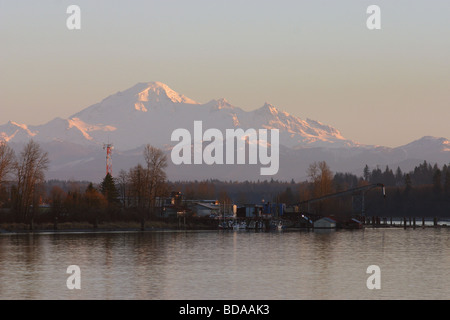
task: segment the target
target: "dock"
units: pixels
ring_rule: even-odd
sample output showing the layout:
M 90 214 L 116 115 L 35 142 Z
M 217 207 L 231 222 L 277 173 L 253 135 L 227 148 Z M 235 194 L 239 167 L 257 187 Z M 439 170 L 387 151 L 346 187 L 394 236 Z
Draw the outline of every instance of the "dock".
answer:
M 383 217 L 373 216 L 371 217 L 367 217 L 364 220 L 364 227 L 375 228 L 403 228 L 405 229 L 410 228 L 414 229 L 419 228 L 433 228 L 450 227 L 450 220 L 447 218 L 432 217 L 434 218 L 426 217 Z

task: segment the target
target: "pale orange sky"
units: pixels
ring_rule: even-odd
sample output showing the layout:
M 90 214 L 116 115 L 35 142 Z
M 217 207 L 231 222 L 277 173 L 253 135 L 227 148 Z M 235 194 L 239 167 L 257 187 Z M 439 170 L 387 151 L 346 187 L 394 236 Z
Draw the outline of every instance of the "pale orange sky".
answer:
M 340 1 L 221 1 L 217 0 L 127 1 L 6 1 L 0 0 L 0 125 L 10 120 L 28 124 L 42 124 L 56 117 L 67 117 L 118 91 L 124 90 L 139 82 L 160 81 L 201 104 L 221 97 L 246 110 L 259 109 L 266 101 L 300 118 L 310 118 L 334 126 L 347 138 L 363 143 L 396 147 L 428 135 L 450 138 L 450 46 L 449 1 L 437 0 L 432 2 L 423 0 L 377 1 L 346 0 Z M 382 30 L 369 31 L 366 27 L 366 7 L 376 2 L 381 8 Z M 69 31 L 66 27 L 66 7 L 75 3 L 81 7 L 81 30 Z

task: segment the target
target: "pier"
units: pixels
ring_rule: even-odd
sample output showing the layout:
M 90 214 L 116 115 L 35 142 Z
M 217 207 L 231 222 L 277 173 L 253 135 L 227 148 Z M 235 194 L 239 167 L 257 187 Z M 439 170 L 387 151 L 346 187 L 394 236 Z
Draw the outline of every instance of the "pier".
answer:
M 442 227 L 446 227 L 450 226 L 450 219 L 446 218 L 432 217 L 383 217 L 373 216 L 371 217 L 366 217 L 363 222 L 365 227 L 379 228 L 388 227 L 392 227 L 403 228 L 405 229 L 410 228 L 414 229 L 419 228 L 433 227 L 435 228 Z
M 314 215 L 300 214 L 295 217 L 271 218 L 239 218 L 220 222 L 219 229 L 226 230 L 247 230 L 262 231 L 281 230 L 288 231 L 303 230 L 307 231 L 317 229 L 353 229 L 376 228 L 395 228 L 412 229 L 435 228 L 445 228 L 450 226 L 450 220 L 443 219 L 436 217 L 432 218 L 426 217 L 416 218 L 418 217 L 379 217 L 375 216 L 371 217 L 357 217 L 345 219 L 341 219 L 334 217 L 323 217 Z M 322 219 L 324 222 L 320 223 Z

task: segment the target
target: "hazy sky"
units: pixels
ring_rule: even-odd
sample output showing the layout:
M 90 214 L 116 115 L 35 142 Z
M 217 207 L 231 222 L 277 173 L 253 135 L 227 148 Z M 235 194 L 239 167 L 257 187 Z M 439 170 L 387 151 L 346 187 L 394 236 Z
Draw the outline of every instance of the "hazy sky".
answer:
M 450 0 L 371 0 L 310 0 L 306 1 L 222 0 L 166 0 L 152 1 L 98 0 L 92 1 L 70 0 L 0 0 L 0 125 L 10 120 L 33 125 L 45 123 L 56 117 L 66 118 L 116 92 L 124 90 L 139 82 L 159 81 L 200 103 L 223 97 L 233 104 L 247 110 L 259 109 L 266 101 L 300 118 L 318 120 L 339 129 L 345 137 L 363 143 L 396 147 L 427 135 L 450 138 Z M 381 30 L 368 30 L 366 8 L 373 3 L 381 7 Z M 81 7 L 81 30 L 68 30 L 66 9 L 71 3 Z

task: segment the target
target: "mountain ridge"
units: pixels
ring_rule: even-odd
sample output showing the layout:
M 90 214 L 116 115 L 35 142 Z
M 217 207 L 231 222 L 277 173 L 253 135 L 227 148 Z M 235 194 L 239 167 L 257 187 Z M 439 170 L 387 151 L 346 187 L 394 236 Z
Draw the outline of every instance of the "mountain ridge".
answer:
M 171 134 L 175 129 L 184 128 L 192 132 L 194 121 L 202 120 L 204 129 L 213 128 L 221 130 L 240 128 L 245 129 L 278 129 L 280 133 L 280 146 L 284 151 L 280 153 L 281 160 L 280 165 L 281 176 L 289 177 L 291 171 L 298 170 L 314 161 L 326 161 L 333 165 L 333 170 L 349 170 L 363 166 L 361 162 L 366 161 L 370 165 L 382 165 L 405 162 L 409 159 L 416 159 L 445 162 L 450 158 L 450 143 L 447 138 L 425 136 L 402 146 L 394 148 L 362 144 L 344 137 L 339 130 L 317 120 L 299 118 L 288 113 L 267 102 L 258 109 L 247 111 L 230 103 L 224 98 L 214 99 L 202 104 L 175 91 L 162 82 L 140 82 L 127 89 L 108 96 L 101 101 L 79 111 L 66 119 L 57 117 L 44 124 L 35 126 L 22 124 L 12 121 L 0 126 L 0 139 L 18 146 L 32 139 L 45 144 L 55 151 L 57 147 L 66 151 L 67 157 L 60 151 L 53 161 L 54 166 L 49 169 L 63 176 L 65 170 L 76 173 L 79 165 L 89 163 L 89 159 L 102 163 L 103 152 L 102 147 L 107 141 L 114 143 L 116 158 L 125 157 L 134 158 L 130 154 L 147 143 L 168 151 L 176 144 L 171 141 Z M 220 171 L 228 177 L 240 178 L 246 176 L 241 167 L 236 166 L 221 170 L 201 167 L 204 171 L 213 174 Z M 202 175 L 200 167 L 190 171 L 193 177 Z M 182 167 L 171 167 L 172 172 L 184 174 Z M 80 156 L 64 147 L 64 143 L 79 151 Z M 125 170 L 133 162 L 124 160 L 122 165 Z

